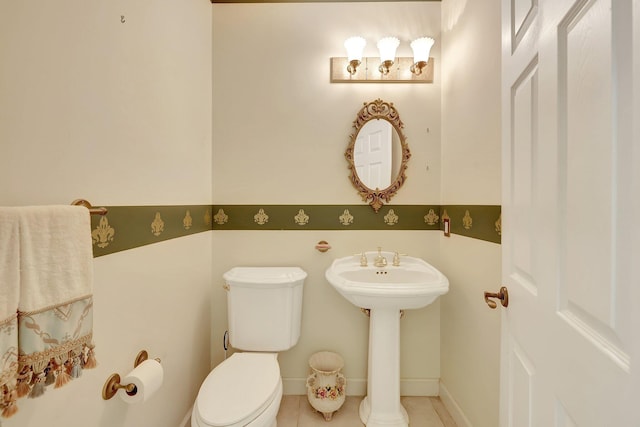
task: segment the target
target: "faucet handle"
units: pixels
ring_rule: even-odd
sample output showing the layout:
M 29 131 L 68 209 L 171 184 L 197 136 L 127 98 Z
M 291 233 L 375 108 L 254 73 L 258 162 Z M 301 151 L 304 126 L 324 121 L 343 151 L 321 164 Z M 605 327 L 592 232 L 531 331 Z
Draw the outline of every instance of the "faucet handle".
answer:
M 365 253 L 366 252 L 362 252 L 360 259 L 360 266 L 362 267 L 366 267 L 368 263 Z
M 392 264 L 394 266 L 400 266 L 400 256 L 403 256 L 407 254 L 401 254 L 397 251 L 395 251 Z

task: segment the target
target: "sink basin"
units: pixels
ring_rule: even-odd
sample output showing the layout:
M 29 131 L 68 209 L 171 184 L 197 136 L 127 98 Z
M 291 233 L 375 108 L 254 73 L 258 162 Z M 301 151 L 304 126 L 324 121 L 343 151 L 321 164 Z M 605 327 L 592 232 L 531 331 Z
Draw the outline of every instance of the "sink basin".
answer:
M 358 307 L 371 309 L 382 308 L 393 308 L 399 310 L 422 308 L 430 304 L 439 296 L 447 292 L 449 287 L 448 279 L 438 270 L 422 259 L 406 256 L 401 257 L 399 266 L 391 265 L 394 254 L 390 252 L 380 252 L 387 260 L 387 267 L 374 267 L 373 262 L 379 252 L 366 252 L 368 264 L 365 268 L 360 263 L 360 255 L 343 257 L 335 260 L 327 270 L 325 275 L 330 284 L 347 300 Z
M 346 299 L 357 307 L 367 309 L 370 316 L 367 391 L 367 395 L 362 401 L 359 408 L 360 419 L 368 427 L 409 427 L 409 416 L 400 401 L 400 319 L 402 310 L 422 308 L 430 304 L 449 289 L 448 279 L 438 270 L 420 258 L 402 256 L 398 266 L 392 266 L 394 254 L 390 252 L 366 252 L 367 266 L 361 266 L 361 255 L 347 257 L 336 259 L 326 271 L 325 276 L 331 285 Z M 383 267 L 375 267 L 374 260 L 380 255 L 386 259 L 387 265 Z

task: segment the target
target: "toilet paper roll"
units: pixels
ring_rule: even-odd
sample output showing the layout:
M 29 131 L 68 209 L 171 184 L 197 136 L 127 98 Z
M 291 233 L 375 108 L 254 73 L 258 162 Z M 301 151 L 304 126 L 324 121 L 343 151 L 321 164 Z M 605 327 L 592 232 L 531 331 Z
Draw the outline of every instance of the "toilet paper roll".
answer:
M 124 389 L 120 389 L 118 393 L 121 399 L 129 404 L 147 401 L 160 387 L 163 381 L 163 369 L 161 364 L 157 360 L 149 359 L 141 363 L 128 374 L 124 378 L 120 383 L 126 385 L 131 383 L 135 385 L 135 389 L 129 393 Z

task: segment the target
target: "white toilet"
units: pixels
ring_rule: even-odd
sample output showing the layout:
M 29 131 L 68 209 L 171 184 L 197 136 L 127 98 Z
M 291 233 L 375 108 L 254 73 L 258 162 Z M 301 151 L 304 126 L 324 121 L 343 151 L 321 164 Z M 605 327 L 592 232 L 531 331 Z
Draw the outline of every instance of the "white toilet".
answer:
M 231 346 L 244 352 L 237 352 L 214 368 L 202 384 L 192 411 L 191 427 L 276 427 L 276 418 L 283 392 L 277 353 L 292 348 L 298 341 L 300 332 L 303 286 L 307 273 L 298 267 L 236 267 L 223 274 L 227 291 L 229 338 Z

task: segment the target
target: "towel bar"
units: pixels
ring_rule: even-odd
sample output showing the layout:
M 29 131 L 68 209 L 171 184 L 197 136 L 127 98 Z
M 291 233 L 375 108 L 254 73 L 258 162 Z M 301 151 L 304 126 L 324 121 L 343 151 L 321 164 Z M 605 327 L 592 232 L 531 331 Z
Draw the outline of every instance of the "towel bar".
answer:
M 106 215 L 108 211 L 107 208 L 103 207 L 93 207 L 90 202 L 84 199 L 76 199 L 70 204 L 73 205 L 78 206 L 82 206 L 86 207 L 91 215 L 97 214 L 98 215 Z

